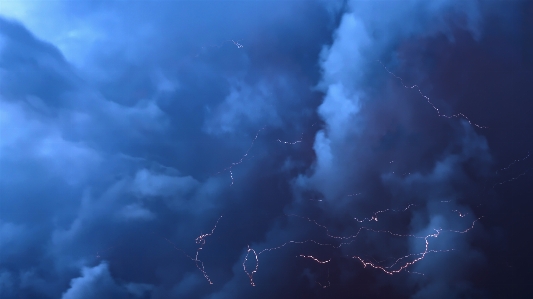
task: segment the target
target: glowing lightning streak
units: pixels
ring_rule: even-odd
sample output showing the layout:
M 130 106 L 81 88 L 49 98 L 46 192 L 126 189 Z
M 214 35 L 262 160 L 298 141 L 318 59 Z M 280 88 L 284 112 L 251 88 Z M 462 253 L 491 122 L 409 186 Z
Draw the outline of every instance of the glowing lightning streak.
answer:
M 517 159 L 511 162 L 508 166 L 501 169 L 497 171 L 496 172 L 496 173 L 507 170 L 512 166 L 517 163 L 525 160 L 530 157 L 530 153 L 529 151 L 525 157 L 521 159 Z
M 255 286 L 253 279 L 254 274 L 257 273 L 257 272 L 259 265 L 258 255 L 256 251 L 248 246 L 247 254 L 246 255 L 243 262 L 243 268 L 245 273 L 246 273 L 250 280 L 251 285 L 254 286 Z M 249 273 L 246 268 L 246 263 L 248 259 L 250 252 L 251 252 L 254 254 L 256 262 L 255 267 L 256 268 Z
M 424 236 L 418 236 L 411 234 L 400 234 L 385 230 L 377 230 L 366 227 L 360 227 L 356 234 L 348 236 L 337 236 L 330 234 L 328 227 L 319 223 L 312 219 L 297 215 L 291 214 L 286 216 L 292 216 L 304 219 L 324 229 L 328 237 L 338 240 L 344 241 L 337 244 L 321 243 L 314 240 L 296 241 L 292 240 L 284 243 L 276 247 L 264 249 L 258 252 L 249 246 L 243 262 L 243 269 L 249 278 L 252 286 L 256 286 L 252 276 L 257 273 L 259 266 L 259 255 L 262 253 L 280 249 L 290 244 L 296 244 L 313 243 L 322 246 L 329 246 L 335 248 L 340 248 L 341 246 L 351 244 L 362 231 L 369 231 L 377 233 L 384 233 L 398 237 L 408 237 L 420 239 L 424 239 L 425 245 L 425 250 L 420 253 L 409 254 L 399 258 L 391 266 L 382 266 L 377 263 L 367 261 L 360 257 L 354 255 L 352 258 L 357 259 L 363 264 L 365 268 L 368 266 L 374 268 L 379 269 L 386 273 L 391 275 L 403 271 L 416 274 L 424 275 L 423 273 L 413 272 L 409 272 L 407 268 L 422 260 L 428 253 L 447 252 L 452 251 L 455 249 L 439 250 L 429 249 L 429 238 L 437 238 L 443 232 L 461 233 L 462 234 L 467 232 L 473 228 L 475 224 L 481 217 L 473 221 L 470 227 L 462 231 L 447 229 L 434 229 L 435 233 Z M 246 266 L 250 253 L 253 253 L 255 258 L 255 268 L 249 272 Z M 329 263 L 332 260 L 321 261 L 313 256 L 300 254 L 299 257 L 309 258 L 321 264 Z M 413 260 L 405 262 L 396 269 L 390 270 L 402 261 L 415 256 L 419 256 Z M 377 219 L 376 214 L 387 211 L 397 211 L 389 209 L 376 212 L 373 217 L 364 219 Z M 405 211 L 415 204 L 411 204 L 401 211 Z
M 499 183 L 498 183 L 494 185 L 493 186 L 494 189 L 496 186 L 511 182 L 516 180 L 523 176 L 525 176 L 529 171 L 533 169 L 533 168 L 529 168 L 518 175 Z M 524 158 L 520 159 L 517 159 L 513 161 L 507 166 L 497 171 L 496 174 L 497 174 L 502 171 L 508 170 L 509 169 L 515 164 L 519 162 L 521 162 L 529 158 L 530 157 L 530 153 L 529 150 L 527 154 Z
M 423 239 L 424 237 L 411 234 L 400 234 L 396 233 L 386 230 L 378 230 L 367 227 L 360 227 L 356 234 L 348 236 L 336 236 L 331 234 L 327 226 L 318 223 L 317 221 L 310 218 L 297 215 L 293 214 L 286 215 L 288 216 L 292 216 L 300 218 L 308 221 L 324 229 L 328 237 L 339 240 L 347 240 L 354 239 L 363 231 L 369 231 L 379 233 L 384 233 L 388 234 L 392 236 L 403 237 L 410 237 Z M 321 243 L 311 240 L 306 241 L 300 241 L 298 242 L 294 241 L 290 241 L 278 247 L 262 250 L 264 251 L 269 250 L 278 249 L 284 246 L 288 243 L 303 243 L 312 242 L 318 245 L 325 245 L 332 246 L 338 248 L 343 245 L 347 245 L 352 242 L 345 243 L 341 243 L 337 246 L 330 244 L 325 244 Z M 408 209 L 415 204 L 411 204 L 402 211 L 405 211 Z
M 243 264 L 243 269 L 246 274 L 249 278 L 252 286 L 255 286 L 255 283 L 253 279 L 254 274 L 257 273 L 259 266 L 259 256 L 263 253 L 272 251 L 280 249 L 290 244 L 298 244 L 313 243 L 320 246 L 330 246 L 334 248 L 338 248 L 342 246 L 342 245 L 346 245 L 351 243 L 354 241 L 339 243 L 341 244 L 337 245 L 326 243 L 321 243 L 313 240 L 297 241 L 293 240 L 286 242 L 279 246 L 271 248 L 267 248 L 262 250 L 258 252 L 248 246 L 247 252 L 244 259 Z M 253 253 L 255 258 L 255 268 L 249 273 L 246 266 L 250 253 Z
M 378 211 L 374 213 L 374 215 L 369 218 L 368 217 L 361 220 L 358 220 L 360 219 L 354 217 L 354 220 L 361 223 L 367 221 L 378 221 L 377 214 L 378 214 L 390 211 L 397 212 L 402 212 L 406 211 L 411 207 L 416 205 L 412 204 L 409 204 L 407 207 L 402 210 L 388 209 Z
M 452 230 L 448 229 L 449 230 L 443 230 L 446 231 L 456 233 L 458 233 L 463 234 L 468 232 L 474 228 L 476 222 L 485 217 L 483 216 L 481 216 L 473 221 L 471 226 L 467 228 L 464 230 L 460 231 L 456 230 Z
M 346 237 L 340 236 L 334 236 L 329 233 L 329 229 L 325 226 L 317 223 L 316 221 L 309 218 L 297 215 L 291 214 L 290 216 L 294 216 L 300 218 L 305 219 L 326 230 L 326 235 L 331 238 L 335 239 L 346 240 L 350 240 L 347 242 L 342 242 L 337 245 L 327 243 L 323 243 L 313 240 L 297 241 L 291 240 L 282 244 L 282 245 L 276 247 L 264 249 L 258 252 L 248 246 L 247 252 L 244 259 L 243 264 L 243 269 L 249 278 L 252 286 L 255 286 L 255 283 L 253 279 L 254 274 L 257 273 L 259 266 L 259 255 L 265 252 L 268 252 L 280 249 L 290 244 L 298 244 L 313 243 L 320 246 L 330 246 L 334 248 L 340 248 L 341 246 L 351 244 L 363 229 L 372 231 L 377 232 L 385 232 L 397 236 L 409 236 L 416 237 L 413 235 L 405 235 L 395 234 L 391 232 L 387 231 L 379 231 L 364 227 L 360 228 L 358 232 L 354 235 Z M 249 273 L 246 266 L 250 253 L 253 253 L 255 258 L 255 268 Z
M 385 267 L 381 266 L 377 264 L 367 261 L 358 256 L 354 256 L 351 258 L 358 259 L 362 263 L 365 268 L 368 266 L 377 269 L 381 270 L 385 273 L 391 275 L 395 274 L 407 269 L 409 267 L 422 260 L 429 253 L 438 251 L 429 249 L 429 238 L 436 238 L 440 235 L 442 231 L 445 231 L 457 233 L 465 233 L 474 228 L 475 222 L 482 218 L 482 216 L 472 222 L 472 225 L 468 228 L 462 231 L 452 230 L 434 229 L 435 233 L 423 237 L 425 242 L 425 250 L 421 253 L 415 255 L 420 255 L 419 257 L 411 261 L 405 263 L 395 270 L 388 270 L 393 266 Z M 392 265 L 396 265 L 399 261 L 407 258 L 414 255 L 410 254 L 400 258 Z M 447 251 L 454 250 L 452 249 Z
M 234 179 L 232 169 L 233 167 L 238 165 L 244 162 L 244 161 L 248 156 L 251 149 L 253 148 L 254 144 L 258 137 L 261 131 L 262 131 L 266 128 L 264 127 L 260 129 L 259 129 L 256 134 L 252 141 L 250 146 L 245 153 L 239 160 L 239 161 L 231 163 L 231 165 L 220 171 L 217 174 L 227 171 L 229 172 L 231 180 L 231 182 L 230 186 L 234 185 Z M 303 132 L 300 138 L 301 139 L 292 142 L 284 141 L 277 139 L 278 142 L 291 145 L 294 145 L 303 141 L 303 134 L 304 136 Z M 236 42 L 232 40 L 231 41 L 239 47 L 239 45 L 241 49 L 243 46 Z
M 305 255 L 301 254 L 296 257 L 299 257 L 308 258 L 313 260 L 318 263 L 323 264 L 329 263 L 331 260 L 331 259 L 323 261 L 322 261 L 318 259 L 313 256 L 309 255 Z
M 481 129 L 485 129 L 489 127 L 483 126 L 481 126 L 470 121 L 470 120 L 467 116 L 462 113 L 458 113 L 453 115 L 448 115 L 442 114 L 438 108 L 431 102 L 429 97 L 422 93 L 422 92 L 419 86 L 415 84 L 416 85 L 409 86 L 405 85 L 403 79 L 392 72 L 380 61 L 378 60 L 388 73 L 390 74 L 401 81 L 401 83 L 405 88 L 410 89 L 416 89 L 422 97 L 424 97 L 427 101 L 430 104 L 440 117 L 444 117 L 449 119 L 454 118 L 462 118 L 466 119 L 469 124 L 477 127 Z
M 499 185 L 500 185 L 511 182 L 516 180 L 523 176 L 525 176 L 529 171 L 533 169 L 533 168 L 531 168 L 512 178 L 496 184 L 492 187 L 494 188 Z
M 205 267 L 202 261 L 198 258 L 200 250 L 202 250 L 204 245 L 205 245 L 206 241 L 205 239 L 213 234 L 222 216 L 220 216 L 216 222 L 210 233 L 202 234 L 195 239 L 196 244 L 199 244 L 199 247 L 198 247 L 194 258 L 190 256 L 185 252 L 181 249 L 179 248 L 172 242 L 169 239 L 165 238 L 165 240 L 171 244 L 176 250 L 180 251 L 185 254 L 188 258 L 195 262 L 196 267 L 201 271 L 203 275 L 209 283 L 209 284 L 213 284 L 205 270 Z
M 299 140 L 297 140 L 293 142 L 283 141 L 279 139 L 275 140 L 281 143 L 293 145 L 299 143 L 301 143 L 303 139 L 303 132 L 302 135 Z
M 467 213 L 462 213 L 458 210 L 452 210 L 452 212 L 454 212 L 458 213 L 459 217 L 464 217 L 469 214 Z
M 233 40 L 230 41 L 233 42 L 234 45 L 238 47 L 236 48 L 243 48 L 243 45 Z
M 454 251 L 454 249 L 449 249 L 445 250 L 429 250 L 426 252 L 421 253 L 417 253 L 409 254 L 399 258 L 392 264 L 383 268 L 387 269 L 391 269 L 392 268 L 398 264 L 403 260 L 413 256 L 419 256 L 428 253 L 447 252 Z M 421 274 L 423 275 L 425 274 L 419 273 L 417 274 Z
M 230 175 L 231 181 L 230 187 L 231 186 L 234 184 L 234 179 L 233 175 L 232 168 L 242 163 L 248 156 L 251 149 L 253 148 L 254 144 L 258 137 L 260 132 L 266 128 L 264 127 L 260 129 L 259 129 L 256 134 L 253 140 L 252 141 L 250 146 L 245 153 L 239 160 L 239 161 L 231 163 L 231 165 L 220 171 L 216 174 L 219 174 L 223 172 L 228 171 Z

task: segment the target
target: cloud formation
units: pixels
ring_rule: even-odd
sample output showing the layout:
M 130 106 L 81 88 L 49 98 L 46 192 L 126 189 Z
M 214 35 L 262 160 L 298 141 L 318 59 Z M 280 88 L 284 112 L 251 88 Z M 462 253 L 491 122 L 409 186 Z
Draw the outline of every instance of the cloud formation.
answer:
M 172 1 L 103 2 L 95 1 L 9 4 L 0 19 L 0 298 L 350 298 L 356 296 L 378 298 L 498 298 L 512 284 L 517 294 L 524 293 L 524 274 L 531 262 L 520 262 L 528 248 L 512 231 L 527 232 L 530 226 L 520 211 L 528 210 L 532 163 L 526 152 L 531 149 L 529 85 L 533 65 L 530 20 L 531 4 L 518 2 L 507 6 L 495 2 L 413 1 L 302 1 L 190 2 Z

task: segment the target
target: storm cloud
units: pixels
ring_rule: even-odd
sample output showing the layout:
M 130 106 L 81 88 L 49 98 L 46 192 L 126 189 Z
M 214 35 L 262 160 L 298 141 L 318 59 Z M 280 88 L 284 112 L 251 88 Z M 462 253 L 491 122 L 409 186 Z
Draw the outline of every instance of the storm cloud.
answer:
M 527 2 L 431 1 L 112 1 L 9 2 L 0 12 L 0 297 L 5 298 L 256 298 L 524 298 L 530 293 L 528 243 L 533 171 L 533 104 L 531 99 L 533 76 L 533 5 Z

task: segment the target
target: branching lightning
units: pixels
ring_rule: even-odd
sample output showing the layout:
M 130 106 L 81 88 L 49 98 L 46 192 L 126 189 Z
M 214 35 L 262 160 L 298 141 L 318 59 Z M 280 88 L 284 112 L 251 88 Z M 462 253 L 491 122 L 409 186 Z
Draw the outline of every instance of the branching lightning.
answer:
M 249 147 L 244 154 L 238 161 L 231 163 L 231 165 L 218 172 L 217 174 L 219 174 L 226 171 L 229 173 L 231 181 L 230 186 L 234 185 L 233 167 L 243 163 L 249 156 L 250 152 L 254 146 L 254 145 L 260 134 L 260 133 L 266 129 L 266 127 L 263 127 L 257 131 Z M 290 145 L 294 145 L 303 141 L 303 132 L 301 136 L 298 140 L 290 142 L 291 141 L 283 141 L 279 139 L 275 140 L 281 143 Z
M 195 263 L 196 267 L 201 271 L 204 277 L 209 283 L 209 284 L 213 284 L 205 269 L 204 263 L 199 259 L 199 255 L 200 251 L 204 248 L 204 246 L 206 243 L 206 238 L 214 234 L 214 232 L 222 216 L 220 216 L 216 222 L 210 233 L 202 234 L 195 239 L 196 244 L 200 245 L 199 246 L 196 251 L 194 258 L 189 255 L 184 251 L 176 246 L 173 242 L 166 238 L 164 239 L 169 243 L 177 250 L 181 252 Z
M 514 176 L 510 178 L 500 182 L 493 185 L 493 189 L 497 186 L 501 185 L 517 180 L 522 177 L 528 174 L 529 171 L 533 170 L 533 168 L 529 168 Z M 501 174 L 499 173 L 504 172 L 510 169 L 518 163 L 523 162 L 529 158 L 530 156 L 530 152 L 528 151 L 527 155 L 523 158 L 514 160 L 508 165 L 507 166 L 496 171 L 496 174 Z
M 318 227 L 324 231 L 326 237 L 330 238 L 333 242 L 320 242 L 312 239 L 304 240 L 290 240 L 278 246 L 257 251 L 249 246 L 246 253 L 243 263 L 243 270 L 250 280 L 251 285 L 255 287 L 254 275 L 258 272 L 259 266 L 259 258 L 261 254 L 280 249 L 289 245 L 294 245 L 311 243 L 316 245 L 329 247 L 336 249 L 353 243 L 360 234 L 364 231 L 374 233 L 385 234 L 393 237 L 412 238 L 424 240 L 424 250 L 417 253 L 411 253 L 397 258 L 389 265 L 383 265 L 383 262 L 373 262 L 360 256 L 354 255 L 351 258 L 358 260 L 362 263 L 364 268 L 368 267 L 380 270 L 389 275 L 404 272 L 423 275 L 423 273 L 408 271 L 410 267 L 422 260 L 430 253 L 440 253 L 453 251 L 453 248 L 439 250 L 430 248 L 430 240 L 438 238 L 441 234 L 448 233 L 456 233 L 463 234 L 473 229 L 476 222 L 483 217 L 478 218 L 472 222 L 471 226 L 463 230 L 456 230 L 440 228 L 433 228 L 433 233 L 425 235 L 405 234 L 387 230 L 376 229 L 364 226 L 359 228 L 354 235 L 340 236 L 332 234 L 329 228 L 313 219 L 295 214 L 289 214 L 288 217 L 296 217 L 307 221 Z M 405 212 L 416 205 L 410 204 L 402 209 L 388 209 L 377 211 L 371 216 L 366 218 L 361 219 L 353 218 L 358 223 L 377 221 L 378 219 L 377 215 L 386 212 Z M 319 264 L 326 264 L 331 262 L 331 259 L 320 259 L 312 255 L 300 254 L 296 256 L 309 259 Z M 251 254 L 255 258 L 255 266 L 253 270 L 249 270 L 246 265 Z M 457 210 L 451 210 L 464 218 L 467 214 L 462 213 Z M 449 201 L 440 201 L 443 202 L 451 202 Z
M 384 68 L 389 74 L 400 80 L 400 81 L 402 85 L 403 86 L 408 89 L 416 89 L 421 96 L 424 97 L 427 101 L 437 113 L 439 117 L 443 117 L 451 119 L 452 118 L 464 118 L 469 124 L 481 129 L 485 129 L 489 127 L 479 125 L 475 123 L 472 122 L 467 116 L 462 113 L 459 113 L 451 115 L 447 115 L 440 112 L 439 108 L 434 105 L 431 101 L 430 98 L 423 93 L 418 85 L 414 84 L 416 85 L 409 86 L 404 83 L 403 79 L 392 72 L 380 61 L 378 59 L 378 61 Z
M 388 209 L 382 210 L 375 212 L 372 216 L 368 218 L 364 218 L 360 220 L 359 219 L 354 217 L 354 220 L 361 223 L 363 222 L 370 221 L 378 221 L 377 215 L 381 213 L 387 212 L 390 211 L 397 212 L 402 211 L 406 211 L 411 207 L 416 205 L 413 204 L 409 204 L 406 208 L 402 210 Z
M 264 126 L 263 128 L 259 129 L 256 134 L 251 143 L 249 147 L 241 158 L 236 162 L 231 163 L 231 165 L 218 172 L 217 174 L 219 174 L 226 171 L 229 173 L 231 181 L 230 186 L 234 185 L 233 168 L 234 167 L 244 162 L 247 157 L 248 157 L 250 152 L 254 145 L 254 144 L 258 137 L 261 131 L 262 131 L 266 128 Z
M 352 258 L 359 260 L 365 268 L 368 266 L 375 269 L 378 269 L 389 275 L 399 273 L 405 270 L 409 267 L 422 260 L 428 253 L 445 252 L 453 251 L 455 249 L 439 250 L 433 250 L 429 249 L 429 238 L 437 238 L 443 232 L 447 232 L 458 233 L 462 234 L 467 232 L 474 228 L 475 223 L 483 217 L 480 217 L 472 222 L 472 225 L 464 230 L 460 231 L 447 229 L 445 230 L 441 228 L 437 229 L 434 229 L 435 233 L 424 236 L 411 236 L 417 238 L 423 238 L 425 243 L 425 247 L 423 252 L 414 254 L 409 254 L 399 258 L 391 265 L 387 266 L 382 266 L 377 263 L 372 262 L 364 259 L 358 256 L 353 256 Z M 411 261 L 402 261 L 414 256 L 419 256 Z M 400 265 L 397 268 L 393 269 L 396 265 Z M 416 273 L 419 274 L 424 274 L 422 273 Z
M 253 278 L 254 274 L 257 273 L 259 265 L 259 260 L 257 252 L 253 249 L 248 246 L 248 249 L 243 262 L 243 267 L 244 271 L 249 278 L 252 286 L 256 286 L 255 285 Z M 250 272 L 248 272 L 246 266 L 247 259 L 251 251 L 254 255 L 256 263 L 255 264 L 255 269 Z
M 421 251 L 404 255 L 399 257 L 392 257 L 380 262 L 357 255 L 350 255 L 351 258 L 360 262 L 364 268 L 371 268 L 379 270 L 386 274 L 393 275 L 401 272 L 405 272 L 424 275 L 425 274 L 409 270 L 411 267 L 425 258 L 430 254 L 443 253 L 455 250 L 454 248 L 446 249 L 431 249 L 431 241 L 446 233 L 456 233 L 463 234 L 468 232 L 474 228 L 475 224 L 481 217 L 473 221 L 470 227 L 463 230 L 444 229 L 440 227 L 432 228 L 431 233 L 424 235 L 408 234 L 386 229 L 377 229 L 366 226 L 359 226 L 364 223 L 378 222 L 378 217 L 382 218 L 384 213 L 393 212 L 397 213 L 406 212 L 417 205 L 410 204 L 402 209 L 385 209 L 374 212 L 371 216 L 363 218 L 353 217 L 355 230 L 355 234 L 347 235 L 334 235 L 328 226 L 321 224 L 315 220 L 304 216 L 289 214 L 288 217 L 295 217 L 305 220 L 323 232 L 328 241 L 318 241 L 313 239 L 295 240 L 289 240 L 278 246 L 257 250 L 248 245 L 242 264 L 243 270 L 248 277 L 252 286 L 257 285 L 253 278 L 259 269 L 261 254 L 281 249 L 288 246 L 310 244 L 326 247 L 334 250 L 351 245 L 365 232 L 376 234 L 382 234 L 392 238 L 408 238 L 423 240 L 424 245 Z M 200 253 L 206 244 L 206 239 L 213 235 L 222 216 L 220 216 L 209 233 L 199 235 L 195 240 L 198 246 L 194 255 L 190 255 L 178 247 L 171 241 L 165 238 L 176 250 L 180 251 L 191 260 L 209 283 L 213 284 L 200 257 Z M 487 127 L 473 123 L 466 115 L 459 113 L 452 115 L 444 115 L 421 90 L 418 85 L 409 86 L 405 85 L 403 79 L 390 71 L 380 62 L 386 71 L 400 81 L 404 88 L 417 90 L 420 95 L 430 104 L 440 117 L 450 118 L 463 118 L 471 125 L 483 129 Z M 247 160 L 260 134 L 266 128 L 264 127 L 257 131 L 248 148 L 238 160 L 217 173 L 228 172 L 231 180 L 230 187 L 235 184 L 233 169 Z M 306 259 L 318 264 L 324 265 L 332 263 L 332 258 L 319 258 L 310 254 L 299 254 L 295 257 Z M 294 145 L 303 141 L 303 132 L 299 140 L 291 141 L 276 140 L 277 142 L 289 145 Z M 515 164 L 529 158 L 529 151 L 526 157 L 514 161 L 498 171 L 507 170 Z M 453 212 L 463 219 L 468 214 L 455 209 Z M 230 40 L 224 42 L 231 42 L 239 49 L 243 47 L 238 41 Z M 324 289 L 331 285 L 328 268 L 328 282 L 324 285 L 317 282 Z M 514 180 L 526 174 L 530 168 L 520 175 L 499 184 Z M 349 197 L 355 197 L 363 194 L 360 192 L 347 195 Z M 255 263 L 251 268 L 246 264 Z M 440 202 L 448 203 L 452 201 L 448 200 Z M 396 163 L 392 159 L 389 164 Z M 100 258 L 99 251 L 96 258 Z

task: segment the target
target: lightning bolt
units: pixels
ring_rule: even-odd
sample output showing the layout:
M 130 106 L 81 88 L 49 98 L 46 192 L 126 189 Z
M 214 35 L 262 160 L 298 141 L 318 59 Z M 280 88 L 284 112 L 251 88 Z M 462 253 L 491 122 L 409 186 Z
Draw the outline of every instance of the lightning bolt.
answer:
M 366 269 L 367 266 L 376 269 L 380 270 L 387 274 L 392 275 L 403 271 L 425 258 L 428 253 L 443 252 L 453 251 L 455 249 L 441 250 L 430 250 L 429 247 L 430 244 L 429 241 L 430 238 L 437 238 L 443 231 L 447 232 L 460 233 L 462 234 L 467 232 L 474 228 L 475 222 L 476 222 L 483 217 L 480 217 L 472 222 L 472 225 L 464 230 L 460 231 L 456 230 L 452 230 L 434 229 L 435 233 L 431 234 L 422 237 L 412 236 L 418 238 L 423 238 L 425 243 L 425 247 L 423 252 L 415 254 L 409 254 L 399 258 L 391 265 L 386 267 L 370 261 L 364 259 L 358 256 L 353 256 L 352 258 L 359 260 L 363 265 Z M 402 261 L 414 256 L 419 256 L 411 261 L 402 262 Z M 390 269 L 399 264 L 402 264 L 396 269 L 392 270 Z M 422 273 L 416 273 L 419 274 L 424 274 Z
M 416 89 L 421 96 L 426 99 L 426 100 L 432 107 L 437 113 L 439 117 L 444 117 L 449 119 L 456 118 L 464 118 L 469 124 L 481 129 L 486 129 L 489 127 L 479 125 L 475 123 L 472 122 L 467 116 L 462 113 L 457 113 L 452 115 L 448 115 L 441 113 L 438 107 L 431 102 L 430 98 L 423 93 L 418 85 L 415 85 L 409 86 L 405 84 L 403 79 L 392 72 L 380 61 L 378 59 L 378 61 L 384 68 L 388 73 L 398 79 L 404 87 L 404 88 L 409 89 Z
M 389 212 L 390 211 L 397 212 L 406 211 L 413 206 L 416 206 L 413 204 L 409 204 L 407 207 L 402 210 L 389 209 L 381 210 L 376 212 L 370 217 L 364 218 L 360 220 L 358 218 L 354 218 L 356 221 L 362 223 L 362 222 L 371 221 L 378 221 L 377 215 L 381 213 Z
M 296 257 L 301 257 L 311 259 L 316 262 L 320 264 L 325 264 L 330 262 L 331 260 L 332 259 L 325 260 L 323 261 L 318 259 L 311 255 L 305 255 L 301 254 Z
M 430 249 L 430 240 L 438 238 L 441 234 L 448 233 L 456 233 L 463 234 L 468 232 L 474 228 L 475 223 L 483 217 L 475 219 L 470 226 L 463 230 L 457 230 L 438 228 L 433 228 L 434 232 L 426 235 L 404 234 L 388 230 L 379 230 L 364 226 L 359 228 L 356 233 L 352 235 L 342 236 L 335 235 L 331 233 L 329 228 L 313 219 L 295 214 L 288 214 L 287 217 L 296 217 L 311 223 L 324 231 L 325 235 L 334 242 L 320 242 L 312 239 L 302 240 L 290 240 L 278 246 L 264 249 L 257 251 L 249 245 L 243 262 L 243 270 L 250 280 L 250 285 L 255 286 L 254 275 L 258 272 L 261 254 L 281 249 L 289 245 L 313 244 L 332 248 L 336 249 L 353 243 L 360 234 L 365 231 L 374 233 L 385 234 L 394 237 L 412 238 L 424 240 L 424 250 L 420 252 L 408 254 L 395 259 L 390 265 L 386 266 L 381 262 L 374 262 L 356 255 L 350 257 L 361 262 L 364 268 L 368 267 L 380 270 L 385 273 L 390 275 L 402 272 L 424 275 L 423 273 L 409 271 L 408 268 L 421 261 L 430 253 L 441 253 L 453 251 L 453 248 L 440 250 Z M 377 221 L 377 215 L 386 212 L 405 212 L 416 205 L 410 204 L 402 209 L 387 209 L 374 212 L 372 216 L 361 219 L 354 218 L 354 220 L 360 223 L 364 222 Z M 319 264 L 326 264 L 331 262 L 331 259 L 320 259 L 312 255 L 300 254 L 296 256 L 299 257 L 309 259 Z M 255 261 L 255 265 L 253 270 L 248 269 L 246 265 L 251 255 Z M 460 218 L 467 215 L 456 210 L 451 211 L 458 213 Z M 440 201 L 443 202 L 452 202 L 450 201 Z
M 521 177 L 527 175 L 528 172 L 533 169 L 533 168 L 529 168 L 531 169 L 528 169 L 518 175 L 504 181 L 496 184 L 492 187 L 495 188 L 497 186 L 501 185 L 517 180 Z
M 530 154 L 529 150 L 527 154 L 524 158 L 520 159 L 516 159 L 512 161 L 509 165 L 496 171 L 497 175 L 500 172 L 510 169 L 514 164 L 521 162 L 529 158 Z
M 301 136 L 298 140 L 291 142 L 287 141 L 283 141 L 279 139 L 275 140 L 278 142 L 286 144 L 293 145 L 299 143 L 301 143 L 303 139 L 303 132 Z
M 239 49 L 245 47 L 237 41 L 231 40 L 231 43 L 232 41 L 234 45 Z
M 496 171 L 496 174 L 500 174 L 502 172 L 509 170 L 518 163 L 524 162 L 526 160 L 530 157 L 530 153 L 529 150 L 527 154 L 524 158 L 518 159 L 513 160 L 510 164 Z M 493 187 L 494 188 L 497 186 L 501 185 L 517 180 L 523 176 L 527 175 L 529 171 L 531 171 L 533 168 L 529 168 L 514 176 L 508 179 L 498 183 L 494 184 Z
M 264 130 L 265 126 L 257 131 L 255 136 L 252 141 L 249 147 L 241 158 L 236 162 L 231 163 L 231 165 L 218 172 L 217 174 L 219 174 L 226 171 L 229 173 L 231 181 L 230 186 L 234 185 L 233 168 L 234 167 L 243 163 L 249 155 L 249 154 L 253 147 L 255 142 L 259 136 L 260 132 Z
M 195 239 L 195 243 L 199 245 L 193 258 L 184 251 L 178 247 L 171 241 L 165 237 L 165 240 L 173 246 L 177 250 L 181 252 L 195 263 L 196 267 L 200 270 L 204 277 L 209 283 L 209 284 L 213 284 L 205 269 L 204 263 L 199 259 L 200 252 L 204 247 L 206 243 L 206 238 L 214 234 L 216 228 L 222 216 L 220 216 L 216 222 L 210 233 L 202 234 Z

